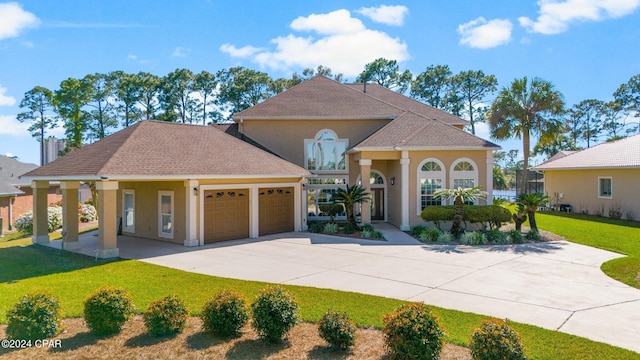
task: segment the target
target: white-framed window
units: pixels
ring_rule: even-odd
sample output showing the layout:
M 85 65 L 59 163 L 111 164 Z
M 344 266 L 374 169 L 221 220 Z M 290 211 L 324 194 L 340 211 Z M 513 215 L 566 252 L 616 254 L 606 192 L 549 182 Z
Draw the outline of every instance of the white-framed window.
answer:
M 601 198 L 606 198 L 610 199 L 612 198 L 613 190 L 612 177 L 598 177 L 598 197 Z
M 476 164 L 473 160 L 466 158 L 460 158 L 452 163 L 450 172 L 451 176 L 451 189 L 464 188 L 470 188 L 478 186 L 478 168 Z
M 158 191 L 158 212 L 159 216 L 158 221 L 158 236 L 172 239 L 174 232 L 174 191 Z
M 323 129 L 317 133 L 314 139 L 305 139 L 305 168 L 314 172 L 347 172 L 347 167 L 346 152 L 348 145 L 348 139 L 339 139 L 337 135 L 334 131 L 327 129 Z
M 332 204 L 334 200 L 334 196 L 338 189 L 341 188 L 345 189 L 347 184 L 347 178 L 342 178 L 329 177 L 325 178 L 310 178 L 306 184 L 307 196 L 307 215 L 309 220 L 324 220 L 329 219 L 329 215 L 325 210 L 325 205 Z M 346 212 L 343 212 L 336 215 L 336 218 L 341 219 L 346 219 Z
M 418 214 L 425 208 L 429 206 L 442 205 L 442 200 L 438 198 L 434 197 L 434 193 L 444 187 L 446 174 L 444 165 L 440 160 L 433 158 L 424 159 L 418 166 L 417 173 L 418 197 Z
M 135 191 L 131 189 L 123 189 L 123 215 L 122 224 L 124 232 L 135 233 Z

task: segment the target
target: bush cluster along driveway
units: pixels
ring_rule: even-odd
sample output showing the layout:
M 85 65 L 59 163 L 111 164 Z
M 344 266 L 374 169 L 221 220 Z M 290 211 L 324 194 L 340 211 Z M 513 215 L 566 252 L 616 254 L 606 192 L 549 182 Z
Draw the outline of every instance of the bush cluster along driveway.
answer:
M 177 294 L 183 298 L 192 312 L 196 314 L 209 297 L 220 289 L 232 288 L 242 293 L 249 299 L 254 299 L 259 290 L 266 285 L 262 282 L 236 280 L 186 272 L 133 260 L 97 261 L 81 255 L 64 252 L 39 246 L 10 246 L 21 244 L 19 240 L 0 244 L 0 301 L 0 322 L 5 322 L 5 311 L 23 295 L 34 290 L 47 289 L 59 297 L 66 315 L 70 317 L 81 316 L 81 302 L 97 288 L 105 284 L 124 287 L 135 297 L 137 310 L 143 312 L 150 302 L 167 294 Z M 287 289 L 293 293 L 299 301 L 303 320 L 314 322 L 329 308 L 347 311 L 359 326 L 382 327 L 382 315 L 392 311 L 404 302 L 399 300 L 339 291 L 287 285 Z M 512 323 L 513 327 L 520 332 L 529 358 L 538 359 L 640 359 L 640 354 L 559 332 L 524 324 Z M 477 327 L 485 316 L 434 307 L 433 311 L 439 316 L 447 333 L 446 341 L 466 345 L 473 329 Z M 539 220 L 541 227 L 546 228 L 547 218 L 556 219 L 544 214 Z M 579 227 L 588 221 L 577 220 Z

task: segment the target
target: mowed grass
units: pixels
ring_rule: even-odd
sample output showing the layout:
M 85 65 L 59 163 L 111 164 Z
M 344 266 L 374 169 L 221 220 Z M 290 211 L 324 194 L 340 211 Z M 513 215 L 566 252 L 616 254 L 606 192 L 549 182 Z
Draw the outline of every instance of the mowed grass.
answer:
M 228 288 L 241 292 L 250 302 L 267 283 L 222 278 L 185 272 L 132 260 L 97 261 L 92 258 L 36 245 L 0 247 L 0 322 L 6 323 L 5 312 L 25 294 L 39 290 L 47 290 L 59 298 L 66 316 L 77 317 L 82 316 L 82 304 L 85 298 L 103 285 L 121 286 L 131 293 L 139 314 L 145 310 L 150 302 L 169 294 L 175 294 L 183 298 L 193 315 L 197 315 L 205 302 L 217 291 Z M 401 305 L 403 301 L 373 296 L 332 290 L 295 286 L 285 286 L 298 300 L 303 321 L 317 322 L 322 314 L 329 308 L 346 311 L 359 326 L 381 328 L 383 316 Z M 616 347 L 555 331 L 518 323 L 510 323 L 521 335 L 530 359 L 640 359 L 640 354 Z M 438 316 L 447 333 L 446 341 L 460 345 L 467 345 L 472 332 L 486 316 L 432 307 L 433 312 Z
M 609 219 L 579 214 L 553 213 L 540 213 L 535 216 L 539 227 L 565 237 L 569 241 L 619 253 L 629 256 L 608 261 L 600 267 L 609 276 L 633 287 L 640 288 L 640 223 L 631 221 Z

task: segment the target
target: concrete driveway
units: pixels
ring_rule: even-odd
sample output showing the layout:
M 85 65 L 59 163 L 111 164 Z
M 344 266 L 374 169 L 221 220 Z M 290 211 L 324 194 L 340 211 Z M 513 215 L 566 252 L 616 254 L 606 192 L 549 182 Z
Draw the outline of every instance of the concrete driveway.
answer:
M 262 237 L 258 239 L 233 241 L 193 248 L 148 240 L 124 237 L 119 239 L 120 256 L 192 272 L 232 278 L 345 290 L 425 303 L 447 308 L 499 317 L 573 334 L 640 352 L 640 290 L 627 286 L 608 277 L 599 268 L 603 262 L 621 256 L 614 253 L 563 241 L 534 244 L 474 247 L 450 245 L 424 245 L 388 224 L 376 225 L 389 241 L 371 241 L 304 233 L 289 233 Z

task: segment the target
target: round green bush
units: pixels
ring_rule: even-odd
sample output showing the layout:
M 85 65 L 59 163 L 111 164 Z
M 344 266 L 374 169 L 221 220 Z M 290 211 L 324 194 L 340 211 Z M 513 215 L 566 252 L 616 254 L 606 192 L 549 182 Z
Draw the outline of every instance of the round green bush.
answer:
M 295 299 L 281 287 L 277 286 L 269 286 L 262 290 L 257 298 L 251 305 L 253 321 L 252 326 L 257 332 L 260 338 L 271 343 L 279 343 L 288 332 L 298 321 L 298 305 Z
M 169 295 L 157 301 L 151 303 L 146 311 L 143 315 L 144 323 L 149 332 L 155 336 L 163 336 L 182 332 L 186 324 L 188 313 L 186 306 L 183 300 L 177 296 L 173 295 Z
M 518 334 L 510 328 L 506 322 L 496 319 L 483 320 L 480 327 L 473 331 L 470 343 L 472 358 L 476 360 L 491 360 L 495 359 L 514 360 L 525 360 L 524 350 Z
M 23 296 L 19 302 L 9 309 L 6 315 L 8 324 L 6 330 L 7 339 L 34 340 L 48 339 L 57 335 L 61 330 L 61 312 L 59 303 L 57 298 L 46 292 L 39 292 Z
M 383 319 L 384 325 L 385 342 L 390 354 L 393 359 L 438 359 L 443 346 L 443 339 L 445 332 L 441 329 L 438 319 L 429 309 L 424 303 L 411 303 L 403 305 L 391 314 L 385 315 Z
M 241 329 L 245 326 L 249 319 L 248 309 L 244 297 L 238 292 L 231 290 L 222 290 L 215 295 L 212 299 L 207 302 L 204 306 L 200 317 L 203 323 L 203 327 L 206 331 L 218 336 L 227 337 L 238 336 Z
M 321 317 L 318 327 L 319 336 L 332 346 L 333 348 L 346 349 L 354 345 L 356 328 L 355 324 L 348 316 L 345 312 L 341 312 L 329 310 Z
M 88 328 L 97 335 L 111 335 L 119 333 L 123 324 L 133 317 L 135 309 L 131 296 L 124 289 L 106 286 L 98 290 L 84 301 L 84 318 Z

